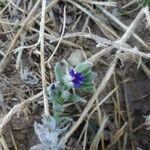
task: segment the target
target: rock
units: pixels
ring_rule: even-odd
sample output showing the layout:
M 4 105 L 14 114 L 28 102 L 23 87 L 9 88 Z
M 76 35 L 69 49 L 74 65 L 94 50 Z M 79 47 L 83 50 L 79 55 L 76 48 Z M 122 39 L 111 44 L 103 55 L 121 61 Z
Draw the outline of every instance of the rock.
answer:
M 83 55 L 82 51 L 80 50 L 75 50 L 75 51 L 71 53 L 70 57 L 68 59 L 69 63 L 74 66 L 75 66 L 83 61 L 84 56 Z

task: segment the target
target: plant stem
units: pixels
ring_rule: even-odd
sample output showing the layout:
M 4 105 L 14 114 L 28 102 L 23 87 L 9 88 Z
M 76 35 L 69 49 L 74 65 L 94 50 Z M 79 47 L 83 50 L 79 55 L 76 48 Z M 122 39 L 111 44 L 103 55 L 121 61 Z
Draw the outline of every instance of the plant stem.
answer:
M 44 51 L 44 35 L 45 19 L 45 12 L 46 4 L 46 0 L 42 0 L 42 12 L 41 16 L 40 31 L 40 48 L 41 56 L 40 54 L 41 64 L 41 69 L 42 83 L 43 91 L 44 107 L 44 111 L 45 115 L 47 115 L 48 117 L 49 113 L 49 108 L 48 104 L 47 91 L 46 85 L 45 70 L 45 66 Z
M 9 149 L 3 135 L 1 135 L 0 138 L 0 142 L 2 145 L 4 149 L 5 150 L 9 150 Z

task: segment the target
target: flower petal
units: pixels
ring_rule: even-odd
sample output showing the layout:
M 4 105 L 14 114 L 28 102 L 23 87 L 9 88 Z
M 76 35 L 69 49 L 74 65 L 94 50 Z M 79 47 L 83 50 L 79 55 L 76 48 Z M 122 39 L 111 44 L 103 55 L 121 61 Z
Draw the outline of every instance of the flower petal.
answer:
M 55 84 L 52 84 L 51 86 L 51 90 L 55 90 L 56 88 Z
M 79 82 L 81 82 L 85 81 L 85 77 L 83 76 L 81 76 L 77 79 L 81 81 Z
M 73 69 L 71 69 L 69 73 L 72 77 L 75 76 L 75 73 Z
M 76 73 L 73 75 L 77 78 L 83 75 L 80 73 Z
M 81 84 L 79 81 L 75 80 L 74 82 L 73 80 L 74 87 L 76 88 L 80 88 Z
M 74 69 L 71 69 L 69 73 L 69 74 L 71 78 L 70 82 L 72 82 L 74 87 L 76 88 L 80 88 L 81 84 L 85 81 L 85 76 L 83 75 L 79 72 L 75 72 Z

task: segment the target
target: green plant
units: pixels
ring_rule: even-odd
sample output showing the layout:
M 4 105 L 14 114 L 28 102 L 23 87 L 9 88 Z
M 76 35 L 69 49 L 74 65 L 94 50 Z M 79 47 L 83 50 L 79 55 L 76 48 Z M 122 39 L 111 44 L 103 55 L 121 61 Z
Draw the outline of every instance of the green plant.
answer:
M 146 5 L 150 6 L 150 0 L 139 0 L 139 2 L 142 6 L 146 6 Z
M 90 92 L 93 90 L 94 82 L 96 75 L 91 69 L 92 69 L 92 64 L 88 62 L 84 62 L 80 64 L 79 64 L 74 68 L 71 66 L 65 61 L 64 61 L 60 63 L 57 63 L 54 70 L 55 74 L 55 77 L 56 81 L 48 86 L 47 90 L 48 94 L 49 101 L 52 105 L 52 116 L 44 116 L 41 121 L 41 123 L 34 123 L 34 128 L 37 135 L 41 143 L 31 148 L 31 150 L 42 150 L 40 149 L 47 150 L 59 150 L 64 148 L 64 144 L 60 142 L 63 134 L 69 127 L 69 123 L 73 121 L 71 117 L 65 116 L 63 115 L 64 109 L 64 104 L 68 102 L 84 102 L 84 100 L 81 96 L 77 95 L 73 91 L 77 90 L 81 91 Z

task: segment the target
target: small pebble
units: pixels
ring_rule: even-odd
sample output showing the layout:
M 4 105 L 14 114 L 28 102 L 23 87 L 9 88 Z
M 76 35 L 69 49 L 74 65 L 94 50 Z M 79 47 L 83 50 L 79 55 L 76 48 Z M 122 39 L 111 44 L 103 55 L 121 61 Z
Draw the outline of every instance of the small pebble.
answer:
M 68 59 L 69 63 L 74 66 L 75 66 L 83 61 L 84 56 L 83 55 L 82 51 L 80 50 L 75 50 L 75 51 L 71 53 L 70 57 Z

